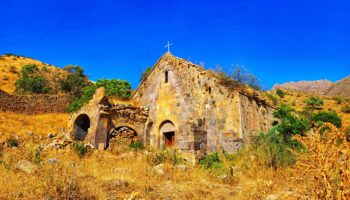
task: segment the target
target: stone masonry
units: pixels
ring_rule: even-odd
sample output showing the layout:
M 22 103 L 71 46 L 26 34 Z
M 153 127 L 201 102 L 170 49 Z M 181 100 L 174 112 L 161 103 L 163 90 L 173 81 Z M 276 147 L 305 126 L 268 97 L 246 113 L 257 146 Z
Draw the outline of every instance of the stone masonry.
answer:
M 166 53 L 159 59 L 150 72 L 138 87 L 129 101 L 123 104 L 112 105 L 104 95 L 102 89 L 97 93 L 92 101 L 70 117 L 70 124 L 73 136 L 77 134 L 79 123 L 83 125 L 78 119 L 80 115 L 87 115 L 90 124 L 84 140 L 90 141 L 94 147 L 102 149 L 107 147 L 110 131 L 122 126 L 129 127 L 137 133 L 138 138 L 146 144 L 158 148 L 174 147 L 193 155 L 200 152 L 211 152 L 222 149 L 229 152 L 235 152 L 250 141 L 251 137 L 262 131 L 267 131 L 271 125 L 273 108 L 258 97 L 246 94 L 241 91 L 231 91 L 222 85 L 212 72 L 205 70 L 201 67 L 185 60 Z

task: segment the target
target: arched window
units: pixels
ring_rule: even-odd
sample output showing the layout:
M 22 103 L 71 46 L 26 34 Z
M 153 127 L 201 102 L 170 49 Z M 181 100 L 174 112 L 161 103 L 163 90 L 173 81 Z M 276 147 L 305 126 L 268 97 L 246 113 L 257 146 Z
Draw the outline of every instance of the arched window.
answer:
M 160 126 L 160 134 L 162 139 L 161 142 L 161 147 L 170 147 L 175 146 L 175 127 L 173 123 L 171 121 L 167 120 L 168 121 L 164 121 Z

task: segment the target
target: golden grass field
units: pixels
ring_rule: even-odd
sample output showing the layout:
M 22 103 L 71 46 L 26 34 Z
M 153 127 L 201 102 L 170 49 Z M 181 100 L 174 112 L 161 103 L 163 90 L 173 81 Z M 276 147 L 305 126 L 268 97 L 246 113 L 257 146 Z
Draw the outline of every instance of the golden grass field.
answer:
M 82 157 L 70 149 L 50 150 L 42 150 L 40 156 L 41 162 L 36 164 L 37 171 L 29 174 L 17 169 L 16 164 L 21 160 L 28 160 L 35 163 L 35 152 L 39 145 L 46 142 L 48 132 L 55 133 L 66 128 L 67 114 L 47 114 L 32 116 L 13 113 L 1 113 L 0 114 L 0 131 L 2 135 L 10 136 L 15 133 L 19 138 L 19 146 L 15 148 L 2 148 L 0 158 L 0 199 L 318 199 L 318 194 L 312 191 L 323 191 L 322 178 L 317 182 L 313 181 L 316 176 L 322 176 L 323 171 L 303 173 L 298 168 L 308 166 L 308 170 L 314 170 L 314 166 L 322 168 L 322 164 L 329 166 L 329 161 L 325 154 L 319 157 L 320 152 L 313 151 L 313 158 L 321 159 L 318 166 L 305 157 L 295 166 L 276 169 L 269 168 L 255 154 L 251 154 L 249 146 L 235 156 L 233 160 L 223 160 L 224 165 L 234 169 L 232 176 L 228 176 L 224 179 L 220 178 L 217 172 L 208 171 L 197 165 L 186 164 L 187 169 L 183 170 L 175 168 L 171 163 L 166 162 L 164 166 L 164 174 L 155 173 L 154 164 L 150 161 L 158 151 L 150 149 L 136 152 L 127 150 L 121 151 L 108 150 L 104 151 L 93 151 Z M 321 147 L 326 150 L 321 152 L 337 152 L 327 150 L 335 147 L 326 143 Z M 315 145 L 322 145 L 322 141 L 316 143 L 310 139 L 307 144 L 311 143 L 310 147 L 316 148 Z M 337 186 L 330 185 L 333 179 L 327 181 L 330 194 Z M 337 160 L 333 159 L 332 172 L 338 168 Z M 52 164 L 48 162 L 48 158 L 56 158 L 59 162 Z M 348 171 L 350 166 L 339 166 Z M 337 134 L 337 129 L 333 127 L 333 131 Z M 349 155 L 348 149 L 343 155 Z M 28 130 L 34 134 L 28 134 Z

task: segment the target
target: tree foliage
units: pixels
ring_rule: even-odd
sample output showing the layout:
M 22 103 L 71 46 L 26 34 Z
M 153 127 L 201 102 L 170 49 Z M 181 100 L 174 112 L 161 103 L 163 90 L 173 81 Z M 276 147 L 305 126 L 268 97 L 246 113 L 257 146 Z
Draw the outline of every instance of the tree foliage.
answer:
M 41 75 L 39 70 L 37 66 L 34 64 L 28 64 L 24 66 L 23 66 L 21 70 L 21 73 L 19 78 L 16 82 L 15 84 L 16 88 L 15 92 L 19 94 L 45 94 L 50 92 L 50 89 L 49 84 L 45 77 Z
M 322 98 L 315 96 L 311 96 L 313 97 L 309 97 L 305 102 L 307 106 L 307 109 L 309 109 L 313 110 L 318 109 L 324 105 L 324 100 Z
M 120 80 L 106 79 L 101 79 L 96 82 L 96 84 L 85 87 L 82 92 L 82 95 L 75 99 L 67 108 L 68 112 L 75 112 L 92 99 L 93 95 L 96 93 L 97 88 L 104 87 L 106 96 L 116 96 L 123 99 L 126 99 L 131 97 L 131 87 L 129 82 Z
M 284 91 L 280 89 L 276 89 L 276 93 L 280 98 L 284 98 L 285 94 L 285 92 Z
M 82 67 L 78 66 L 68 66 L 64 68 L 69 74 L 58 82 L 60 82 L 60 87 L 63 92 L 68 92 L 72 93 L 74 97 L 81 96 L 83 90 L 86 86 L 90 85 L 87 75 L 84 74 L 84 71 Z
M 314 114 L 313 113 L 312 120 L 317 123 L 319 124 L 317 125 L 322 125 L 324 123 L 328 122 L 334 125 L 339 128 L 342 126 L 342 121 L 341 119 L 336 112 L 333 112 L 321 111 Z

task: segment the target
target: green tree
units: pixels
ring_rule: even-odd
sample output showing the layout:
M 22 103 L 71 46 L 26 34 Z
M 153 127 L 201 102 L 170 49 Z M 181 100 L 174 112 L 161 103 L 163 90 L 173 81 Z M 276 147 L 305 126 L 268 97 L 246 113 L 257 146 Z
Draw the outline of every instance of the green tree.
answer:
M 342 121 L 340 117 L 338 116 L 336 112 L 333 112 L 321 111 L 312 115 L 312 120 L 320 125 L 326 122 L 332 123 L 334 125 L 339 128 L 342 126 Z
M 307 109 L 309 109 L 313 111 L 313 110 L 318 109 L 324 105 L 324 102 L 322 98 L 315 96 L 311 96 L 313 97 L 309 97 L 305 102 L 307 106 Z
M 42 76 L 38 68 L 35 64 L 27 64 L 22 67 L 20 76 L 18 80 L 16 81 L 15 86 L 16 87 L 15 92 L 19 94 L 45 94 L 50 92 L 50 89 L 48 81 L 46 80 L 44 76 Z
M 147 67 L 141 74 L 140 77 L 139 81 L 140 79 L 140 82 L 142 82 L 150 72 L 152 69 L 151 67 Z
M 69 74 L 64 78 L 59 81 L 60 83 L 60 87 L 63 92 L 71 92 L 75 98 L 76 97 L 81 96 L 84 88 L 89 85 L 91 84 L 88 79 L 87 75 L 84 74 L 84 71 L 82 67 L 78 66 L 68 66 L 64 68 Z
M 96 82 L 96 84 L 85 87 L 82 92 L 82 95 L 75 99 L 67 108 L 68 112 L 74 112 L 78 110 L 84 105 L 91 100 L 93 96 L 96 92 L 97 88 L 104 87 L 106 96 L 116 96 L 123 99 L 127 99 L 131 97 L 131 86 L 129 82 L 120 80 L 106 79 L 101 79 Z

